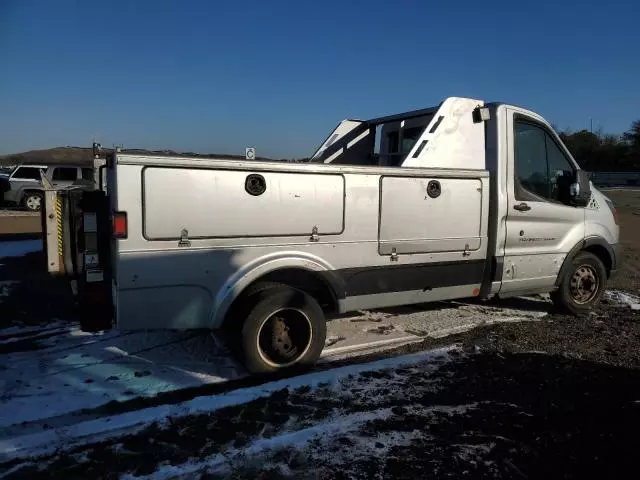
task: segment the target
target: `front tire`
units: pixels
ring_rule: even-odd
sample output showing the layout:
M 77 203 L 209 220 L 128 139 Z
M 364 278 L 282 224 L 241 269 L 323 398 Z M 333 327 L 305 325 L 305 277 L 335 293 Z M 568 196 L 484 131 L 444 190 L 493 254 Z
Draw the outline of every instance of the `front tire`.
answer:
M 286 286 L 265 289 L 251 296 L 251 306 L 242 326 L 240 334 L 240 351 L 243 362 L 248 371 L 253 374 L 264 374 L 311 367 L 316 363 L 324 347 L 326 336 L 326 319 L 320 306 L 314 298 L 302 291 Z
M 602 261 L 596 256 L 588 252 L 580 252 L 573 260 L 571 266 L 561 280 L 558 290 L 551 293 L 551 298 L 555 305 L 563 312 L 576 315 L 588 313 L 589 310 L 598 305 L 606 289 L 607 275 L 606 269 Z
M 26 209 L 33 212 L 37 212 L 41 210 L 43 202 L 43 194 L 36 192 L 30 192 L 24 195 L 23 204 Z

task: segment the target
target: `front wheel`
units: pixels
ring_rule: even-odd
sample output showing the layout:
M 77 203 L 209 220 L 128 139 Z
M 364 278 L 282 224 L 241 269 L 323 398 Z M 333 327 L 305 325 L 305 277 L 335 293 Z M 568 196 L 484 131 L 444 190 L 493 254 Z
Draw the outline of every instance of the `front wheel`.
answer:
M 41 210 L 42 205 L 43 201 L 43 197 L 41 193 L 35 192 L 30 192 L 25 195 L 23 202 L 25 208 L 30 211 L 36 212 Z
M 606 269 L 599 257 L 587 252 L 580 252 L 573 260 L 571 265 L 560 282 L 559 289 L 551 293 L 551 298 L 556 306 L 563 311 L 576 315 L 586 313 L 600 302 L 606 288 L 607 274 Z
M 260 374 L 313 366 L 320 356 L 326 339 L 326 319 L 320 306 L 314 298 L 302 291 L 285 286 L 266 289 L 252 296 L 250 309 L 241 329 L 241 353 L 245 366 L 250 373 Z

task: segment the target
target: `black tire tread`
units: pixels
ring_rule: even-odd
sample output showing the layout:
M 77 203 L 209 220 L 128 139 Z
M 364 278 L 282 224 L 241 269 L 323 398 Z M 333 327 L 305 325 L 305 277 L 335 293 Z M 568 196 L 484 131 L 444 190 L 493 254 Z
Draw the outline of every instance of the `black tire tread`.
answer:
M 595 255 L 589 252 L 581 251 L 576 255 L 572 261 L 572 268 L 567 271 L 564 278 L 562 278 L 558 289 L 550 293 L 550 297 L 555 306 L 563 313 L 574 315 L 579 315 L 587 313 L 600 302 L 606 288 L 607 275 L 606 268 L 601 260 Z M 574 272 L 574 269 L 577 265 L 586 263 L 595 267 L 600 277 L 600 287 L 594 299 L 588 303 L 583 305 L 577 304 L 572 300 L 569 290 L 569 282 Z
M 264 363 L 258 352 L 252 347 L 255 337 L 258 323 L 261 323 L 261 317 L 263 310 L 268 310 L 279 304 L 293 303 L 303 309 L 311 321 L 314 332 L 311 346 L 303 358 L 294 366 L 288 369 L 295 370 L 303 370 L 312 366 L 317 360 L 324 347 L 326 336 L 326 320 L 319 304 L 315 299 L 303 291 L 281 284 L 277 284 L 268 288 L 258 289 L 248 296 L 248 301 L 252 304 L 247 316 L 242 324 L 242 328 L 239 333 L 241 357 L 243 363 L 249 372 L 256 374 L 266 374 L 278 372 L 283 370 Z

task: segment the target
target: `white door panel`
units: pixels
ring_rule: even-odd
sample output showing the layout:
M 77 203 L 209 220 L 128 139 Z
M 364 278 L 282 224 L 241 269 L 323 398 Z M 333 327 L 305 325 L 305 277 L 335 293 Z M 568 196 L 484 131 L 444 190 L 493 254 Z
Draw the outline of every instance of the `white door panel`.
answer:
M 508 286 L 509 291 L 521 291 L 527 289 L 538 289 L 554 283 L 566 255 L 564 252 L 560 254 L 515 255 L 509 256 L 506 260 L 504 265 L 503 280 Z
M 585 209 L 563 204 L 566 186 L 576 167 L 550 127 L 538 118 L 532 118 L 517 109 L 509 109 L 507 134 L 508 146 L 507 190 L 508 204 L 502 284 L 500 293 L 550 288 L 554 286 L 558 272 L 566 255 L 585 236 Z
M 584 235 L 584 209 L 543 202 L 535 202 L 527 201 L 526 204 L 532 209 L 525 212 L 518 211 L 510 208 L 507 217 L 506 250 L 507 255 L 538 255 L 542 254 L 568 252 Z M 524 203 L 515 201 L 516 204 Z

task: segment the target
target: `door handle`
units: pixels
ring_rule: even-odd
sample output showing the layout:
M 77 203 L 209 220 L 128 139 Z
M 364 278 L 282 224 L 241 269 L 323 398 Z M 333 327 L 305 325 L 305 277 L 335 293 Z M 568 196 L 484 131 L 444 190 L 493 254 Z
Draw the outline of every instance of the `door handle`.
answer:
M 514 204 L 514 209 L 523 212 L 531 210 L 531 207 L 527 204 L 523 202 L 524 203 L 522 203 L 515 205 Z

